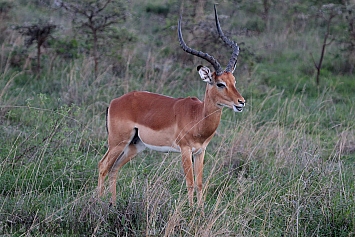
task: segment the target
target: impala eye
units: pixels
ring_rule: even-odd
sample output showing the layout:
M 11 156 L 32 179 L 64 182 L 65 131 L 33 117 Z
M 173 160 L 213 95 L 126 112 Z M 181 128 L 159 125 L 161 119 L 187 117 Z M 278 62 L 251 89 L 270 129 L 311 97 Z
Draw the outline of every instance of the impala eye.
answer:
M 226 86 L 227 85 L 223 82 L 217 82 L 216 85 L 218 88 L 225 88 Z

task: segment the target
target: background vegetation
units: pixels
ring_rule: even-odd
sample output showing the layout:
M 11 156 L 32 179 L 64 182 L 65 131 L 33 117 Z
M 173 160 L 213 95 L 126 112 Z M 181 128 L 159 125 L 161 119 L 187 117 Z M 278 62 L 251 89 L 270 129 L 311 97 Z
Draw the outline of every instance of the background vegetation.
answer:
M 236 72 L 237 88 L 248 101 L 244 113 L 236 114 L 226 109 L 219 128 L 206 153 L 204 181 L 206 202 L 203 210 L 188 207 L 180 154 L 164 154 L 146 151 L 123 168 L 119 176 L 117 207 L 108 207 L 108 196 L 101 200 L 96 198 L 97 164 L 106 150 L 105 112 L 110 100 L 132 90 L 147 90 L 176 97 L 195 96 L 203 98 L 205 84 L 199 80 L 195 67 L 206 63 L 183 52 L 179 47 L 176 30 L 180 11 L 183 16 L 183 33 L 189 46 L 211 53 L 225 66 L 232 52 L 218 39 L 213 20 L 213 0 L 179 1 L 175 0 L 99 1 L 1 0 L 0 5 L 0 212 L 0 234 L 7 236 L 69 235 L 96 236 L 355 236 L 355 230 L 355 101 L 355 82 L 354 78 L 355 50 L 354 6 L 348 1 L 265 0 L 261 1 L 232 0 L 219 2 L 218 9 L 222 26 L 226 34 L 239 43 L 241 50 Z M 105 19 L 112 20 L 112 24 L 105 24 Z

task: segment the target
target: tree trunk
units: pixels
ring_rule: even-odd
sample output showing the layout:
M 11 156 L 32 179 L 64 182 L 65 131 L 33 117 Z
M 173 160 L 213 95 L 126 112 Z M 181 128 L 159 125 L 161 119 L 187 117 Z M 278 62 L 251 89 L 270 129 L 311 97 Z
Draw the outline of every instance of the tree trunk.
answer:
M 37 46 L 37 75 L 41 74 L 40 73 L 40 66 L 41 68 L 40 61 L 41 53 L 40 46 L 41 48 L 41 43 L 42 42 L 38 41 Z
M 200 22 L 204 15 L 204 9 L 206 2 L 206 0 L 195 0 L 196 7 L 195 8 L 195 22 Z
M 322 48 L 320 58 L 318 64 L 317 66 L 316 64 L 317 73 L 316 78 L 316 82 L 317 86 L 319 86 L 320 80 L 320 73 L 322 66 L 323 60 L 325 53 L 326 46 L 330 44 L 332 42 L 327 43 L 328 38 L 330 34 L 330 27 L 332 19 L 336 16 L 331 14 L 327 21 L 327 30 L 324 36 Z
M 95 79 L 98 75 L 98 63 L 97 48 L 98 40 L 97 36 L 97 32 L 95 29 L 93 32 L 94 42 L 93 51 L 94 63 L 94 67 Z

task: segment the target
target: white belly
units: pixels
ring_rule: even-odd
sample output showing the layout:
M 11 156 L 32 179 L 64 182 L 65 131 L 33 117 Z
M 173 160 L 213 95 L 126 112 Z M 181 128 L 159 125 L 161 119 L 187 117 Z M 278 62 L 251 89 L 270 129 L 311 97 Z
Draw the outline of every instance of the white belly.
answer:
M 176 148 L 168 146 L 158 146 L 147 144 L 143 142 L 144 145 L 148 148 L 152 150 L 166 153 L 169 152 L 181 152 L 180 149 L 181 148 Z

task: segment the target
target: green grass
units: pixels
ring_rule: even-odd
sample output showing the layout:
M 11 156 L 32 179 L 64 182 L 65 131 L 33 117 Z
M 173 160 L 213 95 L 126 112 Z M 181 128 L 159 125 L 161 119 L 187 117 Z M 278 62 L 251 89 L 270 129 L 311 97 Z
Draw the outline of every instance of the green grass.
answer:
M 329 66 L 331 59 L 326 57 L 319 88 L 314 83 L 314 70 L 310 56 L 301 52 L 310 48 L 316 53 L 318 39 L 310 30 L 289 40 L 282 33 L 268 32 L 253 37 L 240 36 L 246 47 L 256 55 L 246 55 L 252 63 L 242 62 L 247 51 L 240 51 L 241 63 L 236 71 L 237 87 L 248 102 L 244 112 L 236 114 L 225 108 L 220 125 L 206 152 L 204 174 L 205 208 L 189 207 L 180 155 L 144 151 L 120 170 L 117 186 L 118 194 L 116 207 L 109 206 L 109 194 L 98 200 L 96 192 L 98 172 L 97 164 L 106 151 L 105 111 L 110 100 L 132 90 L 147 90 L 177 97 L 196 96 L 202 99 L 206 84 L 200 81 L 195 68 L 199 61 L 185 58 L 177 45 L 171 45 L 175 29 L 165 28 L 168 21 L 150 28 L 144 27 L 144 35 L 137 34 L 134 50 L 123 51 L 119 58 L 123 63 L 118 76 L 110 70 L 111 66 L 102 62 L 102 70 L 97 78 L 93 77 L 91 57 L 81 56 L 71 61 L 56 61 L 51 65 L 44 60 L 42 73 L 38 78 L 29 71 L 11 67 L 1 60 L 0 92 L 0 234 L 7 236 L 74 236 L 313 236 L 355 236 L 355 224 L 355 127 L 355 82 L 352 75 L 337 73 Z M 146 26 L 146 20 L 155 17 L 141 11 L 132 22 Z M 170 2 L 168 17 L 169 24 L 175 16 L 169 16 L 177 6 Z M 269 48 L 259 46 L 271 41 L 276 40 Z M 222 57 L 224 49 L 219 52 L 210 52 Z M 329 52 L 337 51 L 333 44 Z M 139 9 L 146 9 L 143 3 Z
M 262 99 L 249 99 L 246 111 L 238 115 L 226 110 L 217 134 L 208 148 L 206 156 L 204 177 L 206 202 L 203 216 L 200 209 L 188 207 L 180 155 L 145 152 L 121 170 L 118 185 L 119 194 L 116 208 L 108 207 L 108 196 L 101 200 L 96 198 L 97 163 L 105 151 L 104 112 L 99 112 L 105 106 L 63 105 L 57 108 L 50 108 L 58 99 L 42 94 L 31 94 L 30 99 L 21 98 L 27 105 L 5 104 L 1 127 L 2 145 L 1 153 L 3 158 L 0 166 L 1 182 L 1 232 L 13 235 L 29 234 L 82 235 L 121 235 L 126 234 L 134 236 L 153 235 L 202 235 L 217 236 L 221 235 L 266 236 L 292 235 L 305 236 L 346 236 L 354 230 L 354 158 L 354 114 L 344 112 L 353 106 L 352 100 L 340 105 L 331 100 L 334 91 L 327 89 L 317 98 L 309 98 L 304 94 L 289 96 L 272 91 Z

